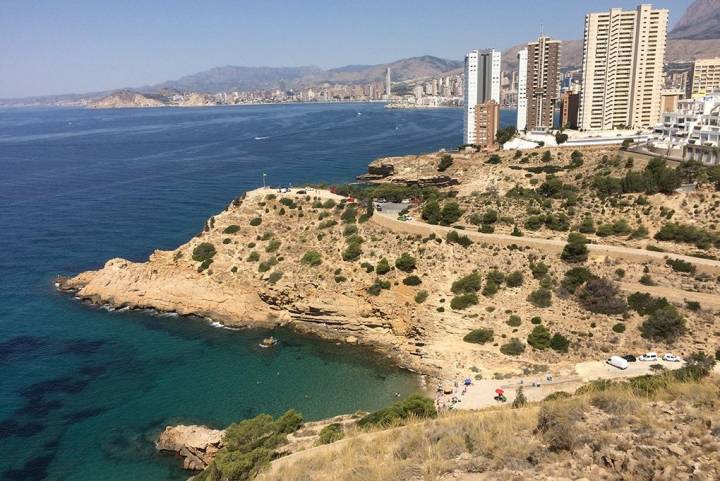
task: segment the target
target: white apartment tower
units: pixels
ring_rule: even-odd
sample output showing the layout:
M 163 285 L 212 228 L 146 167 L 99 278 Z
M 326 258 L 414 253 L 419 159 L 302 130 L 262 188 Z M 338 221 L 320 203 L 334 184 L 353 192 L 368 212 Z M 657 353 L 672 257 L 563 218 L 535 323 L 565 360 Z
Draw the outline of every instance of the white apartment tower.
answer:
M 528 53 L 527 49 L 522 49 L 517 53 L 518 67 L 517 96 L 517 114 L 516 129 L 519 131 L 524 131 L 527 126 L 527 69 Z
M 476 106 L 492 100 L 499 104 L 500 100 L 501 53 L 493 49 L 487 50 L 473 50 L 468 53 L 465 58 L 464 116 L 463 121 L 464 133 L 463 144 L 476 144 Z
M 633 128 L 645 128 L 654 126 L 660 120 L 661 92 L 663 77 L 663 66 L 666 43 L 668 15 L 668 9 L 654 9 L 648 4 L 643 4 L 632 10 L 612 9 L 608 12 L 586 14 L 585 20 L 582 99 L 579 111 L 579 129 L 584 130 L 605 130 L 624 127 Z
M 386 89 L 385 87 L 387 100 L 390 100 L 392 94 L 391 91 L 391 68 L 387 66 L 386 73 Z

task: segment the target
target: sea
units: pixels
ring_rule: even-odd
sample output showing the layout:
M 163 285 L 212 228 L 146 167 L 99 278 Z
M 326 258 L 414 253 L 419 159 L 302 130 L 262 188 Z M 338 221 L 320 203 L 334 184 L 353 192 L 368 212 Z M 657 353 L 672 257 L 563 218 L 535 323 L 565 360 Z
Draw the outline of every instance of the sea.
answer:
M 188 476 L 176 458 L 155 452 L 153 441 L 166 424 L 197 423 L 218 427 L 262 413 L 277 415 L 293 407 L 312 420 L 339 414 L 379 408 L 420 389 L 417 376 L 399 369 L 361 347 L 340 346 L 286 330 L 228 330 L 205 319 L 165 315 L 150 311 L 121 311 L 85 304 L 54 289 L 55 277 L 98 268 L 114 256 L 142 262 L 156 249 L 173 249 L 200 231 L 206 219 L 224 208 L 236 196 L 265 182 L 273 186 L 352 182 L 374 158 L 456 148 L 462 141 L 462 111 L 458 109 L 387 110 L 381 104 L 359 103 L 183 108 L 96 110 L 61 108 L 0 109 L 0 410 L 0 481 L 66 480 L 71 481 L 185 480 Z M 270 333 L 281 341 L 275 349 L 263 349 L 257 344 Z M 514 111 L 502 112 L 502 124 L 514 123 Z

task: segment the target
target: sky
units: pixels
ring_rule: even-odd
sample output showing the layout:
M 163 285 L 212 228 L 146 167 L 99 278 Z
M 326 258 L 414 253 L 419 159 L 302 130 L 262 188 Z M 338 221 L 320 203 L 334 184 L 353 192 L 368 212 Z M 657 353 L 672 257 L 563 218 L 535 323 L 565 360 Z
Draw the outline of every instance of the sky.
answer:
M 0 0 L 0 98 L 88 92 L 154 84 L 222 65 L 261 66 L 289 66 L 312 65 L 328 68 L 352 64 L 378 64 L 412 56 L 428 55 L 461 60 L 467 50 L 475 48 L 506 48 L 536 38 L 542 26 L 546 34 L 558 39 L 581 39 L 583 32 L 585 12 L 607 10 L 612 7 L 633 8 L 640 2 L 623 0 L 482 0 L 449 2 L 440 0 L 296 0 Z M 670 28 L 693 0 L 656 0 L 652 5 L 670 9 Z

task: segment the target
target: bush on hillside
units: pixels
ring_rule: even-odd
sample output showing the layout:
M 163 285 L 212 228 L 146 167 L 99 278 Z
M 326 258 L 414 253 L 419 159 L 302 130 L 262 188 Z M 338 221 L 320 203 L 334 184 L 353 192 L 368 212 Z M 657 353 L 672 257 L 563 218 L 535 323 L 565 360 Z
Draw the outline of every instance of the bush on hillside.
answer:
M 383 275 L 387 273 L 391 270 L 391 267 L 387 259 L 383 257 L 378 263 L 375 268 L 376 273 L 379 275 Z
M 550 290 L 542 287 L 530 293 L 527 299 L 531 304 L 537 307 L 544 308 L 552 306 L 552 295 Z
M 494 333 L 493 329 L 487 328 L 479 328 L 471 331 L 463 337 L 463 341 L 470 343 L 484 344 L 490 342 L 494 341 Z
M 414 299 L 417 304 L 421 304 L 426 301 L 429 295 L 428 291 L 424 290 L 420 290 L 415 296 Z
M 685 334 L 686 328 L 686 321 L 673 305 L 668 305 L 652 312 L 640 327 L 642 336 L 650 340 L 661 341 L 672 343 L 679 337 Z
M 500 348 L 501 353 L 511 356 L 517 356 L 521 354 L 525 351 L 525 346 L 520 340 L 516 338 L 512 338 L 508 343 L 502 345 Z
M 217 252 L 213 244 L 208 242 L 203 242 L 195 247 L 192 252 L 192 258 L 194 261 L 203 262 L 207 260 L 212 260 Z
M 443 154 L 441 157 L 437 170 L 440 172 L 443 172 L 453 164 L 453 160 L 451 155 L 447 154 Z
M 467 293 L 471 293 L 479 291 L 481 287 L 482 279 L 481 275 L 477 272 L 474 272 L 457 280 L 452 283 L 451 287 L 451 291 L 455 294 Z
M 322 262 L 322 257 L 320 253 L 314 250 L 310 250 L 305 253 L 301 259 L 301 263 L 308 266 L 314 267 L 320 265 Z
M 417 394 L 411 396 L 404 400 L 395 403 L 388 407 L 379 410 L 369 414 L 360 419 L 357 424 L 360 428 L 381 427 L 385 427 L 397 424 L 410 417 L 421 418 L 435 418 L 437 415 L 433 399 Z
M 666 298 L 656 298 L 649 294 L 637 292 L 630 295 L 627 300 L 629 307 L 642 315 L 649 315 L 660 309 L 670 306 L 670 305 Z
M 240 229 L 241 228 L 237 225 L 233 224 L 226 227 L 223 231 L 223 233 L 228 234 L 233 234 L 237 233 Z
M 508 287 L 518 287 L 523 285 L 524 280 L 522 272 L 517 270 L 512 272 L 506 277 L 505 282 Z
M 408 253 L 404 252 L 395 262 L 395 267 L 400 270 L 404 272 L 410 272 L 414 270 L 416 266 L 416 259 Z
M 252 226 L 258 226 L 262 223 L 262 219 L 259 217 L 255 217 L 250 220 L 249 223 Z
M 527 343 L 535 349 L 540 350 L 544 350 L 550 347 L 551 343 L 551 337 L 550 333 L 547 328 L 542 325 L 536 325 L 528 336 L 527 339 Z
M 666 260 L 666 265 L 672 268 L 672 270 L 676 272 L 687 273 L 695 273 L 696 267 L 692 263 L 685 261 L 681 259 L 675 259 L 671 258 Z
M 410 286 L 415 286 L 419 285 L 423 282 L 422 281 L 419 276 L 414 275 L 410 275 L 412 276 L 408 276 L 403 279 L 403 284 Z
M 585 262 L 588 257 L 588 252 L 587 245 L 590 241 L 581 234 L 575 233 L 570 233 L 568 236 L 568 242 L 565 246 L 561 254 L 561 259 L 569 263 L 574 263 Z
M 466 248 L 473 244 L 473 242 L 468 236 L 459 234 L 457 231 L 453 230 L 448 233 L 446 239 L 448 243 L 453 243 L 458 244 L 465 248 Z
M 569 348 L 570 343 L 567 338 L 560 334 L 556 333 L 550 340 L 550 346 L 554 351 L 562 353 L 567 353 Z
M 463 310 L 469 307 L 478 303 L 478 299 L 476 293 L 466 293 L 455 296 L 451 301 L 450 305 L 452 309 L 457 310 Z
M 344 436 L 344 429 L 342 423 L 332 423 L 322 428 L 319 434 L 317 443 L 321 445 L 328 444 L 341 440 Z
M 624 299 L 619 296 L 616 286 L 611 282 L 603 278 L 592 278 L 587 281 L 578 294 L 578 298 L 582 306 L 589 311 L 594 313 L 610 315 L 622 314 L 627 311 L 627 305 Z
M 566 272 L 562 281 L 561 282 L 561 286 L 570 293 L 574 293 L 578 288 L 590 279 L 592 275 L 589 270 L 583 267 L 574 267 Z

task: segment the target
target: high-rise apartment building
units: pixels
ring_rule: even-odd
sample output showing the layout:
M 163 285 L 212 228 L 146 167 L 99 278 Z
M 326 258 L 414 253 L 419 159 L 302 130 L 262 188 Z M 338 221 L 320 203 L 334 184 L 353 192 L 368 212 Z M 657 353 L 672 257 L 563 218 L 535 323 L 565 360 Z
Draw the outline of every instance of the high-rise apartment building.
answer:
M 494 148 L 496 141 L 495 137 L 499 127 L 500 105 L 493 100 L 491 100 L 475 106 L 475 140 L 474 144 L 483 148 Z
M 688 97 L 696 98 L 701 97 L 716 90 L 720 90 L 720 57 L 711 59 L 699 59 L 694 62 L 689 87 Z
M 527 57 L 528 53 L 527 49 L 522 49 L 517 53 L 518 65 L 517 96 L 517 114 L 516 127 L 518 131 L 525 131 L 527 124 Z
M 560 91 L 560 75 L 559 71 L 561 42 L 541 35 L 537 41 L 528 43 L 527 78 L 527 116 L 526 127 L 527 131 L 549 129 L 553 127 L 553 122 L 555 101 L 559 99 Z
M 578 114 L 580 98 L 580 94 L 569 90 L 562 93 L 560 100 L 561 104 L 560 113 L 560 128 L 577 129 L 578 125 Z
M 386 83 L 385 90 L 387 98 L 387 100 L 390 100 L 392 94 L 391 91 L 391 68 L 387 66 L 386 73 Z
M 473 50 L 466 55 L 465 60 L 464 116 L 463 120 L 464 128 L 463 143 L 468 144 L 476 144 L 476 106 L 492 100 L 499 104 L 500 100 L 501 53 L 493 49 L 486 50 Z
M 632 10 L 612 9 L 608 12 L 586 14 L 584 39 L 582 100 L 580 108 L 580 130 L 605 130 L 617 128 L 641 128 L 653 126 L 660 120 L 661 92 L 663 81 L 663 66 L 666 43 L 668 15 L 668 9 L 654 9 L 648 4 L 643 4 Z

